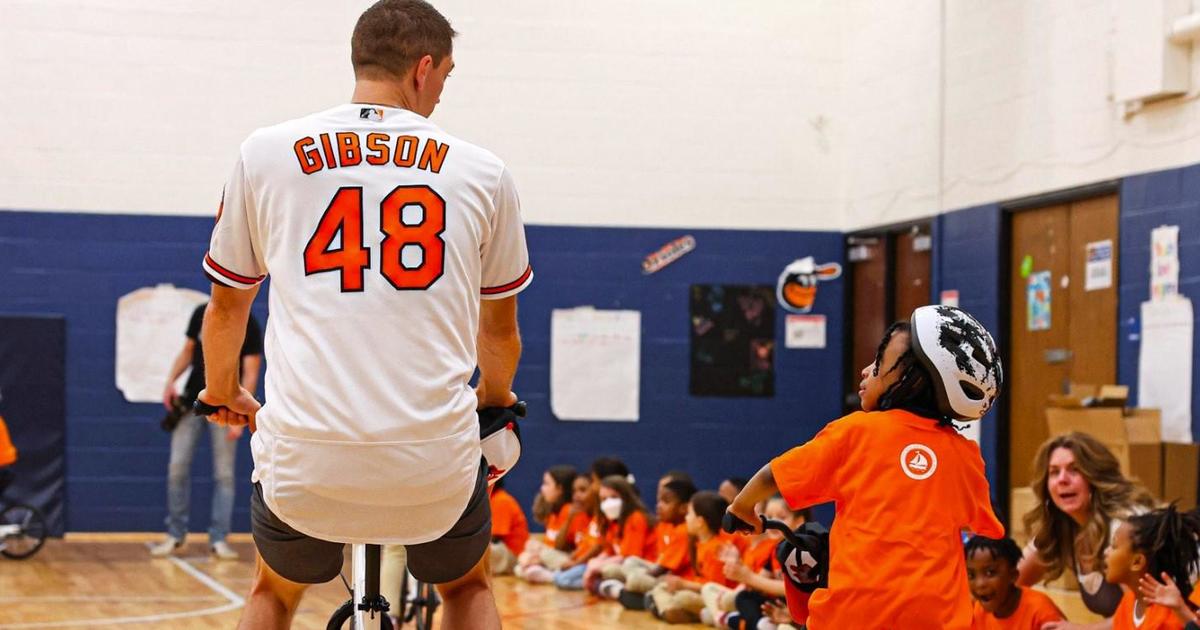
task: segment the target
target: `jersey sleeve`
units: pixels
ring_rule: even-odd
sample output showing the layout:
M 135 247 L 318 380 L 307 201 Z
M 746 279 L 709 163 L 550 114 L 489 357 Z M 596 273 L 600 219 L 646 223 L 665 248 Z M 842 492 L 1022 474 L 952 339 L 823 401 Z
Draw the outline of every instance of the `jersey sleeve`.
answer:
M 771 461 L 771 470 L 781 495 L 793 509 L 801 509 L 813 505 L 839 499 L 838 486 L 838 469 L 842 462 L 843 441 L 847 439 L 851 423 L 847 418 L 829 423 L 809 442 L 788 451 Z
M 205 255 L 202 265 L 205 273 L 213 283 L 237 289 L 250 289 L 255 287 L 265 278 L 266 270 L 261 258 L 261 248 L 256 238 L 257 234 L 254 221 L 255 209 L 253 199 L 247 184 L 243 162 L 239 158 L 224 188 L 215 226 L 212 233 L 209 250 Z
M 530 265 L 523 223 L 520 214 L 520 205 L 514 182 L 506 167 L 502 172 L 494 199 L 494 213 L 492 217 L 490 238 L 483 244 L 481 252 L 482 258 L 481 299 L 502 299 L 519 293 L 531 283 L 533 275 Z

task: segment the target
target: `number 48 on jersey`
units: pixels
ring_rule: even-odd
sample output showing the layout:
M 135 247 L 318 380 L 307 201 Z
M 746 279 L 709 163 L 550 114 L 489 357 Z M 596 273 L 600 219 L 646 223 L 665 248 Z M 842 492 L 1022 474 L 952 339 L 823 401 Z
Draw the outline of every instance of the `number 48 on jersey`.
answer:
M 397 186 L 379 203 L 380 230 L 384 237 L 380 243 L 380 272 L 396 290 L 425 290 L 434 284 L 444 273 L 445 243 L 441 236 L 445 229 L 445 201 L 427 185 Z M 361 187 L 342 187 L 336 193 L 320 219 L 304 251 L 305 276 L 339 270 L 341 292 L 361 292 L 364 288 L 365 270 L 370 268 L 371 254 L 363 239 L 363 196 Z M 422 253 L 420 265 L 405 267 L 402 257 L 405 246 L 418 246 Z M 420 220 L 406 224 L 403 209 L 408 206 L 418 206 L 422 210 Z M 340 245 L 334 249 L 333 244 L 340 233 Z

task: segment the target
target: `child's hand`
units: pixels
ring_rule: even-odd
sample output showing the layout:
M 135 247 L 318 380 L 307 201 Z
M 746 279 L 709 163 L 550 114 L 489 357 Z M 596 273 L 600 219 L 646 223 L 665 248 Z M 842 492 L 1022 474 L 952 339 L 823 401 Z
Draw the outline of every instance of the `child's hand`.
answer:
M 670 574 L 662 578 L 664 587 L 668 592 L 673 593 L 681 588 L 683 580 L 679 575 Z
M 1162 572 L 1163 583 L 1157 580 L 1149 574 L 1143 574 L 1139 584 L 1139 589 L 1146 602 L 1150 604 L 1157 604 L 1171 609 L 1182 622 L 1194 621 L 1198 618 L 1186 605 L 1179 589 L 1169 574 Z
M 723 570 L 724 576 L 728 579 L 743 584 L 751 573 L 748 567 L 735 560 L 725 562 Z
M 794 623 L 786 606 L 781 605 L 771 601 L 763 602 L 761 609 L 767 619 L 776 624 Z

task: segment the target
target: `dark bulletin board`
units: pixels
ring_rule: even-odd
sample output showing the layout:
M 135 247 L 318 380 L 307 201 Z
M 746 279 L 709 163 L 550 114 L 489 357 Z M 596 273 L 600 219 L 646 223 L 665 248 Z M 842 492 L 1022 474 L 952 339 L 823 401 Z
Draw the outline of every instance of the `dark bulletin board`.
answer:
M 774 287 L 762 285 L 692 285 L 690 291 L 691 348 L 690 393 L 695 396 L 744 397 L 774 397 L 775 304 Z

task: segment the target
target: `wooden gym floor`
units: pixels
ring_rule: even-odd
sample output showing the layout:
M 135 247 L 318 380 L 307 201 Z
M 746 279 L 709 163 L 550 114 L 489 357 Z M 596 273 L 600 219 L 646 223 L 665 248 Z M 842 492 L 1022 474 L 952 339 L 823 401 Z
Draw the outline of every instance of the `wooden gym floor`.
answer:
M 0 628 L 8 630 L 31 628 L 163 627 L 205 629 L 233 629 L 253 574 L 253 548 L 246 535 L 231 536 L 231 543 L 243 556 L 236 562 L 211 560 L 201 537 L 195 535 L 183 553 L 171 559 L 150 558 L 146 543 L 159 539 L 159 535 L 137 534 L 77 534 L 62 540 L 52 539 L 33 557 L 21 562 L 0 558 Z M 626 611 L 617 604 L 576 592 L 562 592 L 550 586 L 531 586 L 508 576 L 495 579 L 495 590 L 505 628 L 528 630 L 594 630 L 666 628 L 646 613 Z M 311 588 L 305 598 L 292 628 L 307 630 L 323 630 L 332 611 L 348 598 L 340 579 Z M 1073 621 L 1096 619 L 1085 612 L 1076 593 L 1051 591 L 1051 595 Z M 679 628 L 703 628 L 698 625 Z

